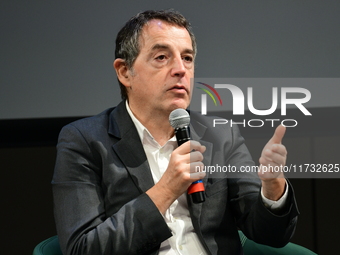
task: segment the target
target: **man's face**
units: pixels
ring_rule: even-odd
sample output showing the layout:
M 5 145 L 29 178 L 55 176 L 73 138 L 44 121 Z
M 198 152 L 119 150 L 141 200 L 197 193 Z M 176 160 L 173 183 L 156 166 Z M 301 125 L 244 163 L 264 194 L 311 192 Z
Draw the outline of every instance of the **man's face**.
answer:
M 140 52 L 134 63 L 131 71 L 132 75 L 129 85 L 128 92 L 129 101 L 130 105 L 141 107 L 145 110 L 152 112 L 158 111 L 163 112 L 170 112 L 175 109 L 180 108 L 187 108 L 190 102 L 192 90 L 190 84 L 190 80 L 194 75 L 194 55 L 191 38 L 188 32 L 185 28 L 175 26 L 160 20 L 151 20 L 143 28 L 140 38 Z

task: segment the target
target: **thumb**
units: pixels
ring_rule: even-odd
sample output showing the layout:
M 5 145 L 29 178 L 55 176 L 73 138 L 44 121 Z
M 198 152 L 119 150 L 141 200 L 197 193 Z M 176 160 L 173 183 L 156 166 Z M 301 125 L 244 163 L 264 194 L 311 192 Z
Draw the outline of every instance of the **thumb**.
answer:
M 281 143 L 286 131 L 286 127 L 282 126 L 284 125 L 279 125 L 276 129 L 273 136 L 270 141 L 274 144 L 281 144 Z

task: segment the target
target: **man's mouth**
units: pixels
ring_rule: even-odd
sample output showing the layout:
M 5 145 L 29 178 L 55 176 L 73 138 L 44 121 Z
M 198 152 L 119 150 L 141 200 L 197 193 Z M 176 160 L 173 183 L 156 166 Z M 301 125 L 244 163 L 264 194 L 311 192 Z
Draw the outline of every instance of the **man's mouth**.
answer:
M 176 85 L 174 86 L 168 90 L 174 91 L 178 93 L 186 93 L 188 92 L 185 86 L 181 85 Z

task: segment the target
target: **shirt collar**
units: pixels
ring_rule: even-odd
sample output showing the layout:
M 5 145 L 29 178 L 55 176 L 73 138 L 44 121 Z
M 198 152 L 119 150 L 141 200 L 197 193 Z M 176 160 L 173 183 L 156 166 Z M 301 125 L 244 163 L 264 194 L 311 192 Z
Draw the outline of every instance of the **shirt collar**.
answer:
M 127 99 L 126 102 L 126 107 L 127 111 L 133 122 L 137 130 L 139 136 L 142 142 L 144 138 L 144 132 L 148 133 L 148 135 L 152 137 L 152 136 L 149 132 L 137 118 L 135 117 L 130 108 Z
M 157 143 L 155 139 L 154 139 L 152 135 L 142 123 L 135 117 L 130 108 L 127 99 L 126 102 L 126 107 L 127 111 L 133 122 L 137 130 L 139 136 L 143 144 L 145 138 L 150 138 L 155 142 Z M 174 135 L 173 137 L 168 140 L 170 141 L 176 141 L 176 137 Z

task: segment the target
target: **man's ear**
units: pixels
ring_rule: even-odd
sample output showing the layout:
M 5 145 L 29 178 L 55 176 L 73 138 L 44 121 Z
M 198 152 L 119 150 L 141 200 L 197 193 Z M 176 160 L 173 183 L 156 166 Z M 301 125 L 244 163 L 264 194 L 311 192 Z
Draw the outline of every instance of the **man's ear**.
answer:
M 117 77 L 119 80 L 125 87 L 129 87 L 130 85 L 130 73 L 125 61 L 126 60 L 120 59 L 122 58 L 118 58 L 114 60 L 113 65 L 114 69 L 115 69 L 117 76 Z

